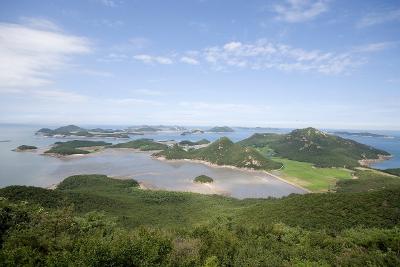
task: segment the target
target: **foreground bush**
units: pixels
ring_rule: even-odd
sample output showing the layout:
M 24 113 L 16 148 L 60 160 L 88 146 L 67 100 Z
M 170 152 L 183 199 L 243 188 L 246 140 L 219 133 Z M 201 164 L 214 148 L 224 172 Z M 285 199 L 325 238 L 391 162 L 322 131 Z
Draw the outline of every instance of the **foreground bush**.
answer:
M 283 224 L 274 224 L 249 228 L 234 225 L 230 219 L 218 219 L 184 232 L 168 232 L 164 230 L 141 227 L 128 230 L 118 227 L 114 219 L 98 212 L 90 212 L 83 216 L 76 216 L 72 209 L 45 210 L 39 206 L 23 203 L 11 203 L 3 199 L 0 203 L 0 237 L 1 243 L 0 266 L 184 266 L 328 266 L 332 265 L 349 266 L 400 266 L 400 228 L 383 229 L 373 228 L 353 228 L 345 230 L 335 235 L 329 234 L 323 230 L 310 231 L 297 227 L 290 227 Z

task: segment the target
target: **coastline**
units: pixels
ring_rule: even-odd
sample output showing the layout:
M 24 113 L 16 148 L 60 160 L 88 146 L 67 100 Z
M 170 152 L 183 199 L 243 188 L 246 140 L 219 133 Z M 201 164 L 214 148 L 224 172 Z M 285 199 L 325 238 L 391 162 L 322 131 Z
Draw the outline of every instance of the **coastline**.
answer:
M 390 159 L 394 156 L 392 155 L 388 155 L 390 156 L 384 155 L 378 155 L 378 158 L 376 159 L 363 159 L 358 161 L 361 166 L 366 167 L 370 167 L 370 165 L 377 163 L 379 163 Z
M 215 168 L 228 168 L 242 171 L 251 172 L 260 172 L 268 175 L 283 182 L 305 191 L 305 193 L 312 193 L 312 191 L 292 182 L 289 181 L 272 173 L 265 170 L 257 170 L 249 168 L 242 168 L 234 166 L 228 165 L 218 165 L 207 161 L 190 159 L 167 159 L 164 157 L 162 157 L 150 156 L 154 159 L 162 161 L 179 162 L 188 162 L 204 164 L 204 165 Z

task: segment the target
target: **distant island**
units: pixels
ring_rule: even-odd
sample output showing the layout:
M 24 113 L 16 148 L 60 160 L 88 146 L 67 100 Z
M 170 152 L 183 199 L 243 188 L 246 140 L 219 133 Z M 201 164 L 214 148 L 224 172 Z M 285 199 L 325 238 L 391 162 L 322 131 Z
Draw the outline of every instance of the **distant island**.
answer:
M 157 142 L 156 143 L 153 139 L 149 139 L 143 138 L 123 143 L 121 143 L 110 146 L 112 148 L 127 148 L 138 149 L 142 151 L 153 151 L 167 149 L 168 145 Z
M 19 146 L 15 149 L 13 150 L 19 152 L 23 151 L 27 151 L 36 150 L 37 148 L 36 146 L 28 145 L 21 145 Z
M 206 175 L 202 175 L 195 177 L 194 182 L 197 183 L 213 183 L 214 180 L 210 177 Z
M 70 125 L 66 126 L 63 126 L 55 129 L 43 128 L 37 131 L 35 135 L 49 136 L 47 137 L 58 136 L 63 137 L 67 136 L 86 137 L 117 138 L 129 138 L 129 135 L 125 132 L 121 130 L 104 129 L 98 128 L 92 130 L 79 127 L 75 125 Z
M 212 128 L 206 131 L 209 132 L 213 132 L 217 133 L 228 132 L 234 132 L 234 129 L 231 128 L 227 126 L 223 126 L 221 127 L 217 126 Z
M 161 131 L 161 129 L 153 127 L 147 126 L 146 127 L 142 127 L 140 128 L 134 129 L 134 131 L 139 132 L 156 132 Z
M 371 137 L 386 138 L 390 137 L 390 136 L 379 134 L 372 133 L 366 132 L 354 132 L 340 131 L 336 131 L 332 134 L 339 135 L 357 136 L 364 137 Z
M 182 136 L 194 134 L 203 134 L 204 132 L 203 130 L 197 129 L 192 129 L 194 130 L 186 131 L 182 132 L 181 134 Z

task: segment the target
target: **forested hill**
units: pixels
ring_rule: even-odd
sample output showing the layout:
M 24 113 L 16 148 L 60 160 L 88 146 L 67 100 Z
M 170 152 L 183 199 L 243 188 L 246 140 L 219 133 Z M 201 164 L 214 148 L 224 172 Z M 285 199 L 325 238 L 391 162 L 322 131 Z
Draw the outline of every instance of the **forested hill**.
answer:
M 207 161 L 208 162 L 219 165 L 226 165 L 238 167 L 265 170 L 278 169 L 282 167 L 282 164 L 266 158 L 253 148 L 247 147 L 243 147 L 234 143 L 228 137 L 222 137 L 206 147 L 202 148 L 189 150 L 187 151 L 178 146 L 175 146 L 155 154 L 155 156 L 164 157 L 167 159 L 191 159 Z
M 355 193 L 327 193 L 295 195 L 280 199 L 258 199 L 238 200 L 226 197 L 174 192 L 141 190 L 136 182 L 111 179 L 103 175 L 81 175 L 67 178 L 54 190 L 22 186 L 11 186 L 0 190 L 0 266 L 400 266 L 400 191 L 399 187 Z
M 328 134 L 319 130 L 311 128 L 300 129 L 294 130 L 287 134 L 256 134 L 238 143 L 244 146 L 250 146 L 258 148 L 267 148 L 272 149 L 277 156 L 299 161 L 314 163 L 317 167 L 352 167 L 359 166 L 359 160 L 366 159 L 378 159 L 380 155 L 387 156 L 391 155 L 388 152 L 365 145 L 349 139 L 342 138 L 338 136 Z

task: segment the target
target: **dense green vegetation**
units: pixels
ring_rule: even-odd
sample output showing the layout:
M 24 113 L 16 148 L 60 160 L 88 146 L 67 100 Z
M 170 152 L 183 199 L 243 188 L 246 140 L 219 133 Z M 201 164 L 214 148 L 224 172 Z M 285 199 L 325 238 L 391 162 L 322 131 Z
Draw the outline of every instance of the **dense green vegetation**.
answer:
M 376 159 L 381 155 L 390 155 L 386 151 L 380 150 L 351 140 L 328 134 L 313 128 L 296 129 L 288 134 L 278 135 L 280 134 L 256 134 L 240 142 L 241 145 L 262 148 L 267 148 L 273 150 L 276 155 L 285 158 L 298 161 L 312 163 L 319 167 L 343 167 L 351 168 L 359 166 L 359 160 L 366 159 Z
M 250 229 L 232 225 L 229 220 L 219 220 L 212 223 L 197 227 L 185 232 L 173 232 L 143 227 L 127 230 L 116 225 L 114 220 L 100 213 L 93 212 L 76 217 L 70 209 L 46 212 L 35 206 L 9 203 L 4 200 L 0 202 L 1 211 L 2 235 L 0 257 L 0 265 L 5 266 L 132 266 L 328 266 L 396 266 L 400 265 L 399 254 L 399 228 L 387 229 L 367 229 L 357 228 L 345 230 L 332 236 L 324 231 L 308 231 L 300 228 L 277 224 L 262 226 Z
M 202 145 L 209 144 L 210 142 L 209 140 L 205 139 L 201 139 L 201 140 L 193 142 L 194 141 L 184 140 L 180 142 L 179 141 L 179 145 L 187 146 L 191 146 Z
M 253 148 L 247 147 L 243 147 L 234 143 L 230 139 L 223 137 L 204 148 L 194 149 L 186 151 L 178 146 L 174 146 L 153 155 L 163 157 L 167 159 L 191 159 L 207 161 L 208 162 L 219 165 L 226 165 L 244 168 L 249 168 L 261 170 L 265 170 L 278 169 L 282 167 L 282 164 L 266 158 Z
M 101 175 L 67 177 L 56 190 L 19 186 L 0 189 L 0 266 L 35 265 L 40 266 L 225 266 L 398 266 L 400 262 L 400 188 L 383 189 L 370 192 L 348 193 L 321 193 L 302 195 L 293 195 L 280 199 L 261 199 L 237 200 L 224 197 L 185 193 L 139 190 L 135 181 L 111 179 Z
M 234 129 L 231 128 L 227 126 L 220 126 L 222 127 L 217 126 L 210 129 L 206 131 L 209 132 L 234 132 Z
M 138 139 L 136 140 L 123 143 L 116 144 L 110 147 L 115 148 L 130 148 L 139 149 L 142 151 L 146 151 L 161 150 L 169 148 L 166 144 L 162 144 L 154 141 L 153 139 L 148 139 L 144 138 L 142 139 Z
M 210 177 L 206 175 L 202 175 L 195 177 L 194 182 L 201 183 L 212 183 L 214 180 Z
M 295 161 L 281 158 L 273 157 L 272 159 L 283 164 L 283 168 L 280 169 L 278 175 L 286 180 L 301 186 L 313 192 L 322 192 L 335 189 L 335 185 L 338 180 L 347 179 L 352 179 L 352 171 L 347 169 L 341 168 L 320 168 L 316 167 L 311 163 Z
M 108 146 L 112 144 L 102 141 L 98 141 L 76 140 L 71 140 L 73 141 L 60 142 L 56 142 L 52 148 L 44 152 L 47 153 L 51 153 L 61 155 L 83 154 L 87 154 L 91 152 L 83 149 L 78 149 L 81 148 L 89 147 L 104 146 Z
M 395 175 L 400 176 L 400 168 L 391 168 L 393 169 L 389 169 L 381 170 L 384 172 Z
M 342 180 L 338 181 L 336 192 L 357 192 L 374 191 L 384 189 L 396 188 L 400 187 L 400 177 L 386 173 L 380 171 L 363 168 L 359 168 L 355 170 L 355 179 L 347 180 Z
M 28 145 L 21 145 L 17 147 L 17 150 L 22 151 L 26 150 L 30 150 L 37 149 L 37 148 L 36 146 Z
M 172 229 L 190 228 L 194 226 L 208 222 L 211 218 L 226 217 L 231 217 L 231 222 L 250 227 L 266 224 L 281 222 L 294 227 L 298 226 L 307 229 L 328 229 L 332 231 L 339 231 L 353 226 L 374 227 L 393 227 L 400 222 L 400 187 L 370 191 L 350 193 L 318 193 L 302 195 L 293 195 L 280 199 L 254 199 L 240 200 L 219 196 L 211 196 L 192 193 L 142 190 L 137 188 L 137 181 L 111 179 L 103 175 L 76 175 L 66 179 L 54 190 L 22 186 L 13 186 L 0 189 L 0 196 L 13 201 L 20 201 L 24 200 L 50 208 L 59 208 L 73 204 L 78 211 L 86 212 L 90 210 L 102 210 L 108 215 L 115 216 L 122 225 L 133 227 L 143 225 L 150 225 Z

